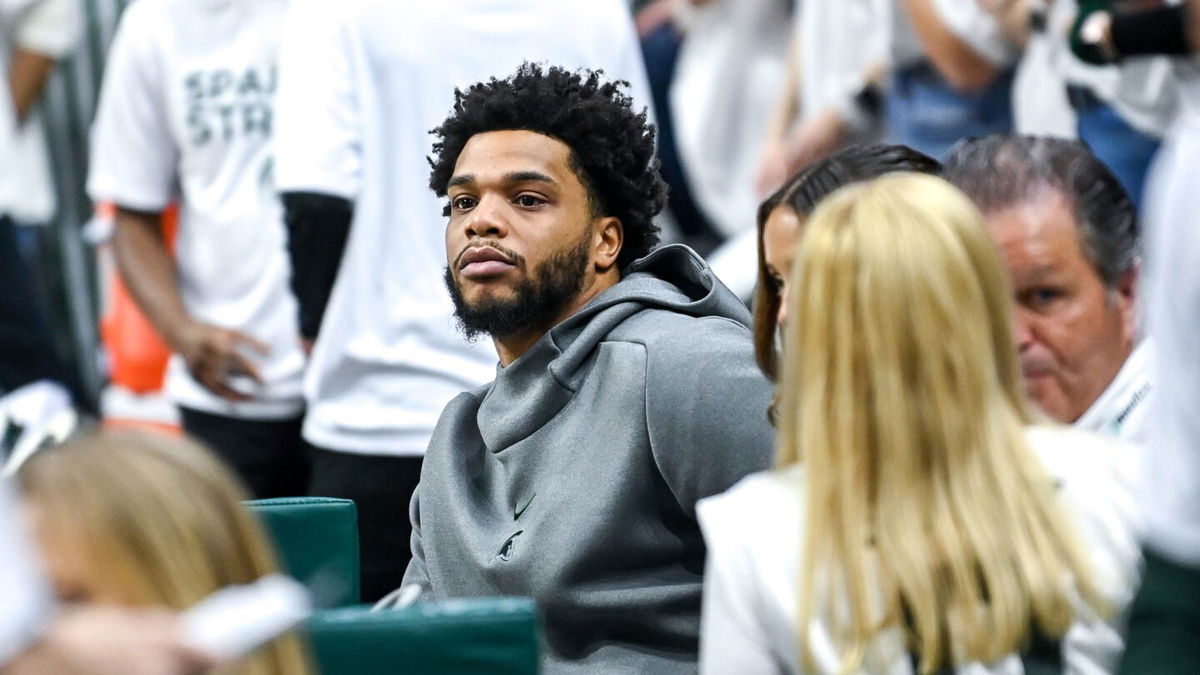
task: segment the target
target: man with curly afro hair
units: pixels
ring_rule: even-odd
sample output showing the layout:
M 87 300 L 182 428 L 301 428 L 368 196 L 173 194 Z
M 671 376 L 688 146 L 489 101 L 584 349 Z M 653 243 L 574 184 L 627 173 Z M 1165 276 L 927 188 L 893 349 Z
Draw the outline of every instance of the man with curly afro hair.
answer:
M 695 672 L 705 547 L 695 516 L 696 500 L 725 490 L 746 474 L 769 467 L 774 443 L 765 414 L 772 390 L 755 365 L 747 310 L 690 249 L 676 245 L 659 247 L 652 219 L 665 201 L 654 153 L 654 133 L 644 113 L 635 111 L 622 83 L 609 81 L 601 74 L 526 64 L 508 79 L 494 79 L 457 92 L 454 109 L 436 133 L 430 186 L 446 199 L 446 282 L 466 336 L 490 335 L 501 360 L 493 382 L 451 400 L 435 429 L 411 508 L 413 557 L 404 579 L 435 599 L 489 595 L 523 595 L 537 600 L 546 630 L 545 672 Z

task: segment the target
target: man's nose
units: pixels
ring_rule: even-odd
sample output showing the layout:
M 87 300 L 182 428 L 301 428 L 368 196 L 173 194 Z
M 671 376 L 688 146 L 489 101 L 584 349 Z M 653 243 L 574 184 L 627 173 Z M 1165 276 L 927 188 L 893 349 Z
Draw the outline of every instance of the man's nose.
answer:
M 1014 306 L 1012 330 L 1014 345 L 1020 354 L 1030 348 L 1035 343 L 1034 333 L 1032 329 L 1032 318 L 1028 315 L 1029 312 L 1019 306 Z
M 468 236 L 479 237 L 503 237 L 507 232 L 507 226 L 502 207 L 503 200 L 490 196 L 483 196 L 465 219 L 464 226 Z

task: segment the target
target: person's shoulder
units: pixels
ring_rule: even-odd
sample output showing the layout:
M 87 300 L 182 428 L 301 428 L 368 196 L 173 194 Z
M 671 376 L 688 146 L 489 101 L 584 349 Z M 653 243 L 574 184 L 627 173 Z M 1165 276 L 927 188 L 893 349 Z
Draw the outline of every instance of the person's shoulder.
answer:
M 735 319 L 718 315 L 696 316 L 662 307 L 643 309 L 612 332 L 611 339 L 641 343 L 650 351 L 665 354 L 685 354 L 693 357 L 707 353 L 726 353 L 731 350 L 752 353 L 753 347 L 750 329 Z
M 1027 428 L 1026 435 L 1031 447 L 1047 468 L 1057 479 L 1069 481 L 1088 474 L 1100 474 L 1105 475 L 1115 472 L 1122 472 L 1136 464 L 1136 460 L 1142 451 L 1141 447 L 1117 438 L 1062 425 L 1050 424 L 1039 424 Z
M 494 382 L 489 382 L 470 390 L 461 392 L 451 399 L 444 410 L 467 408 L 477 408 L 486 397 L 493 387 Z
M 698 519 L 709 540 L 735 537 L 746 540 L 773 539 L 787 532 L 798 533 L 803 507 L 803 465 L 796 464 L 789 467 L 748 474 L 723 493 L 699 500 L 696 507 Z
M 765 509 L 802 503 L 803 467 L 798 463 L 788 467 L 752 473 L 742 478 L 725 492 L 698 501 L 698 509 L 702 514 L 725 513 L 737 516 L 760 512 Z
M 731 396 L 750 393 L 746 386 L 766 393 L 772 388 L 759 368 L 754 356 L 752 336 L 748 328 L 735 320 L 718 315 L 692 316 L 664 309 L 644 310 L 623 325 L 609 338 L 641 344 L 645 351 L 647 373 L 655 388 L 663 387 L 688 390 L 700 382 L 718 380 L 738 390 L 729 392 Z
M 493 384 L 489 383 L 473 390 L 461 392 L 451 399 L 443 408 L 434 427 L 428 446 L 426 458 L 435 458 L 445 453 L 453 454 L 464 446 L 464 434 L 473 436 L 478 434 L 477 416 L 479 407 Z

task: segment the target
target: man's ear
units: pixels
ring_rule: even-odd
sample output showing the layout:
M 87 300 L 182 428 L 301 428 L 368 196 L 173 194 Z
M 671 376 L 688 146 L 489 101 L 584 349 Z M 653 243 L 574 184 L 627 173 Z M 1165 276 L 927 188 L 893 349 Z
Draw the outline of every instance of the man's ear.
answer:
M 615 217 L 609 216 L 596 219 L 593 224 L 595 247 L 595 258 L 594 262 L 597 272 L 603 274 L 616 266 L 618 256 L 623 244 L 623 226 L 620 220 Z
M 1118 278 L 1115 290 L 1118 307 L 1122 313 L 1122 338 L 1131 345 L 1137 343 L 1139 318 L 1139 308 L 1138 297 L 1141 262 L 1140 260 L 1135 262 Z

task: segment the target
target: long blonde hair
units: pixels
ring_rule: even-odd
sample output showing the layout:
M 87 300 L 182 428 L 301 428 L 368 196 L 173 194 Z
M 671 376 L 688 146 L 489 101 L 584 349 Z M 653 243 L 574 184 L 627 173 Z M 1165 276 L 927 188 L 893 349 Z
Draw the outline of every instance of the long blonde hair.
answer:
M 1022 648 L 1035 632 L 1061 637 L 1072 621 L 1071 583 L 1085 600 L 1103 608 L 1085 555 L 1056 497 L 1054 483 L 1028 445 L 1024 429 L 1030 419 L 1011 338 L 1007 286 L 1000 261 L 976 209 L 948 183 L 927 175 L 895 174 L 836 192 L 814 211 L 794 265 L 780 397 L 778 465 L 804 464 L 807 515 L 800 583 L 799 635 L 803 662 L 813 664 L 806 628 L 817 614 L 827 611 L 848 672 L 862 666 L 872 640 L 888 627 L 906 631 L 922 672 L 932 672 L 946 663 L 991 662 Z M 845 612 L 828 612 L 839 592 L 848 599 Z
M 230 471 L 196 443 L 159 434 L 124 432 L 98 432 L 35 455 L 18 472 L 19 481 L 35 515 L 40 538 L 85 554 L 91 570 L 116 599 L 129 606 L 159 606 L 183 610 L 223 586 L 247 583 L 280 569 L 260 524 L 241 502 L 249 497 Z M 231 671 L 243 675 L 287 675 L 309 672 L 304 652 L 297 638 L 289 637 L 274 642 Z

